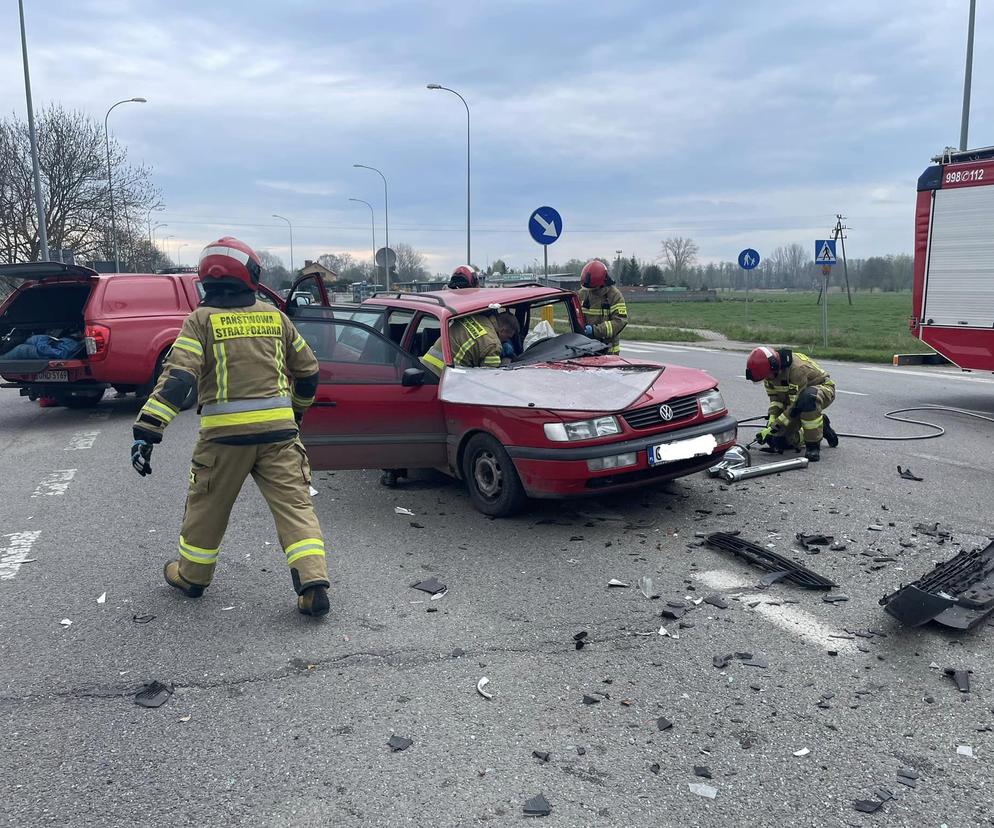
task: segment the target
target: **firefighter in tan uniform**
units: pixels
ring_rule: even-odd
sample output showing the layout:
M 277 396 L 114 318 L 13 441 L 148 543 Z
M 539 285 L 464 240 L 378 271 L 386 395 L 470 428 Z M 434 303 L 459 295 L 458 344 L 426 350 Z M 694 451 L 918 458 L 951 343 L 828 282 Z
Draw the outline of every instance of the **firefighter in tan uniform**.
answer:
M 628 322 L 627 306 L 620 290 L 616 287 L 608 272 L 607 266 L 599 260 L 590 260 L 581 271 L 581 289 L 579 295 L 586 324 L 583 332 L 589 337 L 608 344 L 610 354 L 620 354 L 620 334 Z
M 513 341 L 520 331 L 520 326 L 515 316 L 507 312 L 496 313 L 483 313 L 456 319 L 449 325 L 449 341 L 454 366 L 498 368 L 515 355 Z M 437 376 L 441 377 L 445 366 L 441 336 L 421 359 L 422 363 Z
M 190 597 L 199 597 L 211 582 L 231 510 L 247 476 L 253 476 L 273 515 L 302 613 L 319 617 L 329 612 L 328 577 L 322 533 L 310 497 L 310 467 L 297 427 L 316 394 L 320 367 L 312 351 L 283 312 L 255 298 L 262 266 L 254 251 L 238 239 L 225 237 L 204 248 L 198 270 L 206 294 L 198 308 L 188 316 L 168 355 L 155 388 L 134 424 L 133 464 L 141 476 L 151 473 L 150 455 L 193 385 L 198 389 L 201 419 L 200 435 L 193 454 L 186 508 L 179 540 L 179 557 L 165 564 L 165 581 Z
M 823 435 L 830 447 L 836 447 L 839 441 L 824 411 L 835 399 L 835 384 L 828 374 L 812 359 L 804 354 L 784 348 L 777 350 L 765 346 L 754 349 L 747 359 L 746 378 L 753 382 L 762 382 L 769 398 L 768 419 L 766 427 L 761 430 L 757 438 L 760 443 L 766 443 L 772 450 L 781 452 L 787 448 L 800 449 L 803 443 L 807 459 L 813 462 L 820 461 L 820 445 Z

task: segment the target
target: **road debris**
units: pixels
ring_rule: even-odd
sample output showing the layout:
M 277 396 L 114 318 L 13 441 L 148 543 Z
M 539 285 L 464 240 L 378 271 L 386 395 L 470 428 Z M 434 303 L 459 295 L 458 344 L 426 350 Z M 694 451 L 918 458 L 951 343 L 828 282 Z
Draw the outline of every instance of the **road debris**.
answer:
M 921 482 L 923 482 L 924 478 L 917 476 L 908 468 L 904 469 L 899 465 L 897 467 L 897 471 L 900 477 L 906 480 Z
M 789 559 L 725 531 L 709 534 L 706 541 L 709 545 L 730 553 L 769 572 L 779 572 L 785 570 L 789 573 L 784 579 L 804 588 L 815 589 L 830 589 L 837 587 L 835 583 Z
M 966 745 L 957 745 L 957 754 L 971 758 L 975 758 L 974 753 L 972 746 Z
M 703 602 L 722 610 L 728 609 L 729 605 L 726 599 L 717 593 L 706 596 L 703 600 Z
M 841 594 L 827 594 L 822 597 L 823 602 L 833 604 L 845 602 L 849 600 L 848 596 Z
M 943 673 L 952 680 L 956 685 L 960 693 L 970 693 L 970 675 L 973 671 L 953 668 L 946 668 Z
M 415 513 L 411 510 L 404 507 L 396 506 L 394 509 L 395 513 L 399 515 L 411 516 L 415 516 Z
M 186 723 L 190 721 L 192 717 L 191 715 L 187 715 L 178 718 L 177 721 L 181 723 Z
M 106 597 L 107 593 L 103 592 L 96 600 L 97 604 L 104 604 L 106 601 Z
M 312 486 L 310 486 L 309 489 L 309 493 L 311 497 L 313 497 L 319 494 L 318 490 L 316 489 Z
M 787 570 L 780 570 L 778 571 L 769 573 L 761 577 L 757 585 L 760 588 L 767 588 L 781 580 L 791 573 Z
M 630 585 L 618 579 L 612 578 L 608 583 L 608 588 L 628 588 Z
M 856 811 L 867 813 L 874 813 L 880 809 L 883 803 L 875 800 L 853 800 L 853 805 Z
M 903 768 L 898 770 L 896 779 L 899 783 L 911 788 L 916 788 L 919 775 L 913 768 Z
M 870 531 L 874 531 L 879 532 L 884 531 L 885 527 L 880 524 L 871 524 L 866 528 Z
M 654 763 L 650 765 L 649 770 L 656 775 L 660 775 L 659 774 L 661 770 L 661 767 L 659 763 Z
M 71 626 L 73 622 L 69 619 L 68 618 L 64 618 L 59 622 L 62 627 L 67 628 Z
M 714 655 L 712 660 L 713 666 L 718 669 L 723 669 L 728 666 L 735 656 L 732 652 L 723 656 Z
M 658 594 L 655 593 L 654 588 L 653 579 L 649 577 L 643 576 L 639 581 L 639 588 L 645 598 L 649 599 L 658 598 Z
M 711 771 L 705 766 L 696 766 L 696 764 L 693 768 L 694 775 L 702 778 L 711 779 L 712 777 Z
M 147 708 L 157 708 L 166 703 L 173 692 L 173 687 L 162 683 L 158 681 L 154 680 L 144 685 L 139 689 L 134 698 L 135 704 Z
M 800 545 L 808 552 L 814 547 L 829 546 L 833 541 L 835 536 L 818 533 L 812 534 L 797 533 L 795 537 Z
M 431 578 L 411 584 L 412 588 L 425 592 L 433 596 L 447 591 L 447 587 L 438 581 L 436 577 L 432 576 Z
M 584 694 L 582 698 L 582 703 L 585 705 L 593 705 L 600 704 L 601 700 L 593 696 L 586 694 Z
M 688 786 L 691 792 L 697 795 L 711 799 L 715 799 L 718 792 L 716 788 L 705 783 L 689 783 Z
M 588 635 L 588 631 L 581 631 L 573 635 L 574 646 L 577 651 L 583 649 L 587 642 Z
M 490 682 L 489 678 L 483 675 L 479 680 L 476 686 L 477 691 L 480 695 L 489 700 L 493 700 L 493 694 L 485 689 Z
M 535 750 L 531 753 L 533 757 L 547 764 L 550 760 L 550 753 L 548 752 Z
M 921 523 L 914 525 L 913 530 L 919 534 L 937 538 L 941 541 L 949 539 L 952 537 L 951 533 L 939 529 L 939 522 L 929 524 Z
M 806 747 L 799 750 L 793 752 L 792 756 L 798 757 L 802 757 L 806 756 L 810 754 L 810 750 Z
M 134 614 L 132 618 L 133 623 L 140 624 L 145 624 L 149 623 L 157 617 L 153 614 Z
M 538 795 L 526 801 L 523 807 L 523 812 L 525 816 L 534 817 L 541 817 L 550 815 L 553 808 L 541 792 Z
M 983 549 L 963 550 L 952 558 L 939 564 L 916 581 L 885 596 L 879 602 L 885 611 L 905 626 L 916 627 L 931 621 L 959 630 L 968 630 L 982 622 L 994 609 L 994 541 Z
M 392 752 L 399 752 L 404 751 L 410 747 L 413 743 L 413 740 L 409 738 L 395 735 L 392 735 L 387 743 Z
M 656 722 L 657 726 L 657 729 L 661 732 L 671 729 L 673 727 L 673 723 L 665 717 L 659 717 Z

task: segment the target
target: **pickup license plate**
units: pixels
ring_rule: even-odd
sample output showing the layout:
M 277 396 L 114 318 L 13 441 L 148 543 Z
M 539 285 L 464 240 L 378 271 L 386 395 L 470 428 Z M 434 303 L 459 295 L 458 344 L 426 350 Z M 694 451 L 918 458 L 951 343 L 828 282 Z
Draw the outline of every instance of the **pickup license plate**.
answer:
M 648 447 L 648 461 L 650 466 L 678 461 L 700 456 L 708 456 L 713 453 L 717 446 L 716 438 L 711 434 L 652 446 Z
M 68 370 L 47 370 L 40 373 L 35 377 L 35 381 L 40 382 L 68 382 Z

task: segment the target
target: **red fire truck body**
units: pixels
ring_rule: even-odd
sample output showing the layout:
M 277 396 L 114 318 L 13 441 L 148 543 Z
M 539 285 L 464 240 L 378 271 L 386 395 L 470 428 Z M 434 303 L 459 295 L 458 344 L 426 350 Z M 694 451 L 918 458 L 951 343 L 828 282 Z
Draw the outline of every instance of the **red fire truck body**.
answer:
M 915 247 L 912 334 L 962 369 L 994 372 L 994 146 L 989 148 L 959 152 L 947 150 L 919 177 L 915 219 Z

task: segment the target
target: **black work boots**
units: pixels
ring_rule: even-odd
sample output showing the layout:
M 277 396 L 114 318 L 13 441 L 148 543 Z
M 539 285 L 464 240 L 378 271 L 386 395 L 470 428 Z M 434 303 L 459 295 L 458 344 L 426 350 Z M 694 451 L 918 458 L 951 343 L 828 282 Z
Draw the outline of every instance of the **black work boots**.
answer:
M 823 424 L 823 434 L 826 441 L 830 447 L 834 448 L 839 445 L 839 439 L 837 433 L 832 429 L 829 418 L 827 416 L 823 416 L 824 423 Z
M 820 461 L 820 443 L 806 443 L 805 457 L 807 458 L 809 462 L 816 462 Z
M 325 615 L 329 612 L 330 606 L 327 589 L 324 585 L 317 585 L 306 588 L 298 597 L 298 611 L 303 614 L 317 617 Z

